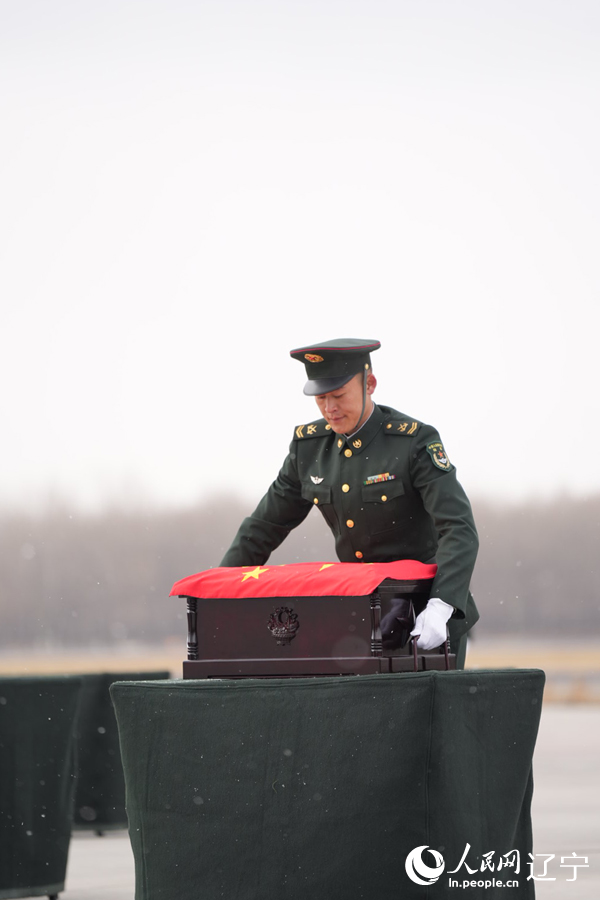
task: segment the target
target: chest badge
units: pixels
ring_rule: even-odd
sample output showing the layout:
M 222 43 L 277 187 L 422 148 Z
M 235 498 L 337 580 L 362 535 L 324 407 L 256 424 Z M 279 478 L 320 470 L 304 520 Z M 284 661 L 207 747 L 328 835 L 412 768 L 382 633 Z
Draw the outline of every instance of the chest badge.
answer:
M 365 480 L 363 481 L 363 485 L 367 486 L 373 484 L 377 484 L 388 481 L 395 480 L 396 476 L 388 472 L 370 476 Z
M 312 475 L 310 477 L 312 482 L 316 485 L 317 485 L 323 482 L 323 477 L 320 477 Z

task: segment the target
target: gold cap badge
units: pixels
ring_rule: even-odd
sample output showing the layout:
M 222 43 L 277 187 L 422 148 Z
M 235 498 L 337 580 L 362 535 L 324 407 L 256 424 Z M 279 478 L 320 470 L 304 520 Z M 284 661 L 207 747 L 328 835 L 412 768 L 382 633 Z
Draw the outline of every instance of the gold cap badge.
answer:
M 306 353 L 305 355 L 305 359 L 310 362 L 313 363 L 318 363 L 323 361 L 323 357 L 319 356 L 320 355 Z

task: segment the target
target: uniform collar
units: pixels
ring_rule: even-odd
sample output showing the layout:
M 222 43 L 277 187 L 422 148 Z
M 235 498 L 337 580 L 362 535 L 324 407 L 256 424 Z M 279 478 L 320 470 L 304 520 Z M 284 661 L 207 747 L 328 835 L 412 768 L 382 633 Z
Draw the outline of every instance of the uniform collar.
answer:
M 386 416 L 378 406 L 374 403 L 372 412 L 368 419 L 361 428 L 349 437 L 342 435 L 335 435 L 335 445 L 340 453 L 348 449 L 352 451 L 352 454 L 360 454 L 380 430 Z
M 353 438 L 364 428 L 374 412 L 376 407 L 374 403 L 372 403 L 372 407 L 368 417 L 360 428 L 356 429 L 351 434 L 345 435 L 347 441 Z

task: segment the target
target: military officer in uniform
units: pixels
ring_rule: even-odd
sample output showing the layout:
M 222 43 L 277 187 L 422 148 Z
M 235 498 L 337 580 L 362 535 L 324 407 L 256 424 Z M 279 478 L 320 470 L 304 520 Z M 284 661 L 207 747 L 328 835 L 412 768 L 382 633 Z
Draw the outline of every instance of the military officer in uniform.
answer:
M 299 525 L 315 505 L 333 532 L 338 560 L 345 562 L 387 562 L 405 558 L 438 563 L 427 607 L 418 615 L 413 633 L 420 635 L 417 644 L 426 651 L 442 644 L 448 627 L 452 652 L 456 653 L 458 668 L 464 667 L 467 633 L 479 617 L 469 586 L 479 543 L 470 505 L 436 429 L 387 406 L 375 404 L 372 398 L 377 382 L 372 370 L 370 354 L 380 347 L 380 341 L 340 339 L 291 350 L 291 356 L 304 364 L 308 378 L 303 393 L 315 397 L 322 418 L 296 427 L 288 454 L 277 477 L 252 514 L 244 520 L 221 566 L 263 565 L 292 529 Z

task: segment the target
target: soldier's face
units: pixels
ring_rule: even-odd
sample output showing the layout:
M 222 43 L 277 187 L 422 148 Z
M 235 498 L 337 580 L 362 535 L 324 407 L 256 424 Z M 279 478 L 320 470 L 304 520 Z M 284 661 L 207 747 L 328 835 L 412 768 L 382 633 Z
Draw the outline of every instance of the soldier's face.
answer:
M 321 414 L 334 432 L 341 434 L 353 432 L 361 425 L 371 413 L 372 405 L 371 395 L 376 385 L 376 379 L 371 373 L 367 377 L 367 399 L 364 412 L 361 418 L 363 399 L 363 373 L 358 373 L 340 389 L 335 391 L 316 396 L 316 402 Z

